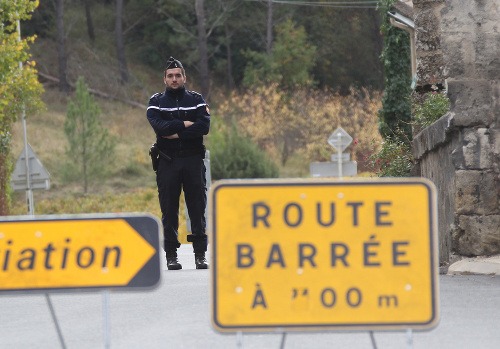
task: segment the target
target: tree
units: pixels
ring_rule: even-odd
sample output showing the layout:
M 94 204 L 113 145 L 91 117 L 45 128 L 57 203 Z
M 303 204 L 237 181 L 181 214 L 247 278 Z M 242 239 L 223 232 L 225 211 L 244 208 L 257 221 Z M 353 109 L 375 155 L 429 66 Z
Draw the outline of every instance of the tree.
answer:
M 94 99 L 90 94 L 83 78 L 81 77 L 77 80 L 75 96 L 73 100 L 68 103 L 67 116 L 64 126 L 64 130 L 69 143 L 66 153 L 69 160 L 68 162 L 69 176 L 80 178 L 83 182 L 83 189 L 86 194 L 90 182 L 106 174 L 108 166 L 111 164 L 114 157 L 115 141 L 101 125 L 99 118 L 100 110 Z
M 57 38 L 58 55 L 59 79 L 59 90 L 65 92 L 69 92 L 70 88 L 69 83 L 67 79 L 67 63 L 66 40 L 66 35 L 64 27 L 64 0 L 56 0 L 56 16 Z
M 201 88 L 201 92 L 204 96 L 208 97 L 209 93 L 209 77 L 208 62 L 207 41 L 206 24 L 204 4 L 204 0 L 195 0 L 195 9 L 197 21 L 197 30 L 199 59 L 199 65 Z
M 380 42 L 381 38 L 379 25 L 375 27 L 381 15 L 374 9 L 302 6 L 298 14 L 293 17 L 296 22 L 305 28 L 309 39 L 317 48 L 316 56 L 318 64 L 313 68 L 312 73 L 320 88 L 326 87 L 338 90 L 344 95 L 349 93 L 351 85 L 357 88 L 364 87 L 371 87 L 380 90 L 383 86 L 383 73 L 380 58 Z
M 381 29 L 384 36 L 384 47 L 382 56 L 382 60 L 384 64 L 385 80 L 385 88 L 382 103 L 382 107 L 379 112 L 379 126 L 382 136 L 386 139 L 391 138 L 405 142 L 409 142 L 412 138 L 411 125 L 411 103 L 410 99 L 411 87 L 411 74 L 410 41 L 407 32 L 391 26 L 387 14 L 388 10 L 395 0 L 384 0 L 381 4 L 381 11 L 383 19 Z
M 221 125 L 216 122 L 212 125 L 212 130 L 209 139 L 209 145 L 211 153 L 211 163 L 212 179 L 216 180 L 230 178 L 275 178 L 279 176 L 279 170 L 275 163 L 251 139 L 240 134 L 237 129 L 236 125 Z
M 116 0 L 115 30 L 116 47 L 118 63 L 119 67 L 121 83 L 126 83 L 129 79 L 129 75 L 125 53 L 125 49 L 123 35 L 123 9 L 124 5 L 123 0 Z
M 93 21 L 92 16 L 91 5 L 92 7 L 92 0 L 82 0 L 85 10 L 85 14 L 87 27 L 87 31 L 89 38 L 93 44 L 94 40 L 95 42 L 95 33 Z
M 247 51 L 247 55 L 249 62 L 245 71 L 245 76 L 244 81 L 246 86 L 252 86 L 276 82 L 285 89 L 291 89 L 297 86 L 307 86 L 312 85 L 313 81 L 310 72 L 315 63 L 315 57 L 316 47 L 309 42 L 305 31 L 303 27 L 297 27 L 292 20 L 287 20 L 276 27 L 276 40 L 270 54 L 252 51 Z
M 0 1 L 0 16 L 1 20 L 0 31 L 0 149 L 0 215 L 8 215 L 9 205 L 9 182 L 12 166 L 10 158 L 11 146 L 11 136 L 12 124 L 23 110 L 27 113 L 32 113 L 43 106 L 41 96 L 43 89 L 37 78 L 37 73 L 34 62 L 30 61 L 29 44 L 33 42 L 35 37 L 20 38 L 20 28 L 17 21 L 29 19 L 32 13 L 38 5 L 38 1 L 22 0 L 16 1 Z
M 225 35 L 226 57 L 227 85 L 227 89 L 231 91 L 234 87 L 235 81 L 234 82 L 233 67 L 233 62 L 232 58 L 233 54 L 231 46 L 231 36 L 229 26 L 226 21 L 224 27 Z
M 273 16 L 273 4 L 272 0 L 268 0 L 268 5 L 267 3 L 268 11 L 267 9 L 266 36 L 266 52 L 269 56 L 270 55 L 272 51 L 273 39 L 273 29 L 274 25 Z

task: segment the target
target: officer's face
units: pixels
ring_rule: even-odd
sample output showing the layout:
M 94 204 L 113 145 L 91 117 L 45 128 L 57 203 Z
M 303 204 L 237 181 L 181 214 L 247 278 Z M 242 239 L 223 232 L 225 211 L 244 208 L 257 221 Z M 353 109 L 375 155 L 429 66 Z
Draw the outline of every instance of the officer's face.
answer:
M 178 89 L 184 86 L 186 79 L 185 74 L 184 76 L 181 68 L 171 68 L 173 69 L 168 69 L 165 71 L 164 78 L 164 82 L 167 88 L 170 89 L 174 89 L 172 90 Z

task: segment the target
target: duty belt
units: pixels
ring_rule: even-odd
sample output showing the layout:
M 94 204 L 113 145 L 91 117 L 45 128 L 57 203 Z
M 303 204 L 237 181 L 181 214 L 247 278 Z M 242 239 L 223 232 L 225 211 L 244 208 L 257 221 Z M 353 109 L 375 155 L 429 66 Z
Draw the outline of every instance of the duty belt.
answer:
M 179 149 L 174 150 L 170 149 L 166 149 L 162 152 L 171 157 L 178 158 L 187 157 L 197 155 L 203 155 L 204 157 L 205 152 L 205 148 L 203 145 L 203 148 Z

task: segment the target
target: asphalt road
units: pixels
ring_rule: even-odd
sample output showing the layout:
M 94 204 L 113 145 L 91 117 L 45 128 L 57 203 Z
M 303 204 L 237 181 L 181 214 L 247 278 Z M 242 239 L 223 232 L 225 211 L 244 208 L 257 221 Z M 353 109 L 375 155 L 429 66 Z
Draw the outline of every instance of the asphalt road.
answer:
M 66 348 L 260 348 L 279 348 L 283 342 L 285 348 L 374 348 L 369 332 L 290 332 L 284 337 L 279 333 L 265 334 L 245 333 L 239 337 L 235 334 L 220 334 L 211 328 L 210 317 L 209 270 L 194 270 L 194 260 L 189 246 L 182 246 L 179 257 L 184 269 L 180 271 L 167 271 L 164 263 L 161 285 L 154 290 L 146 292 L 132 292 L 128 291 L 110 292 L 106 299 L 104 292 L 68 293 L 51 293 L 50 298 Z M 409 346 L 407 332 L 374 332 L 376 348 L 454 349 L 461 348 L 500 349 L 500 276 L 472 275 L 456 276 L 440 275 L 440 323 L 430 331 L 412 332 L 412 346 Z M 0 348 L 62 348 L 45 294 L 0 294 Z M 107 298 L 110 331 L 104 331 L 105 320 L 104 303 Z

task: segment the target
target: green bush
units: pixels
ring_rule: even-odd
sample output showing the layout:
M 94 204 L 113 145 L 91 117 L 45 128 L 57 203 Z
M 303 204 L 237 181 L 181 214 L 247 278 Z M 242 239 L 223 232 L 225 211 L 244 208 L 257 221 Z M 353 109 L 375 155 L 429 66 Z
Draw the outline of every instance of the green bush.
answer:
M 438 120 L 442 116 L 449 111 L 450 107 L 450 102 L 446 94 L 442 93 L 434 92 L 436 93 L 427 93 L 422 103 L 417 103 L 414 107 L 414 123 L 419 126 L 426 127 Z
M 405 177 L 410 176 L 411 170 L 414 162 L 409 143 L 403 141 L 395 137 L 393 138 L 389 138 L 383 141 L 380 149 L 378 153 L 374 154 L 370 158 L 373 170 L 379 177 Z
M 411 143 L 403 131 L 399 130 L 393 136 L 389 137 L 383 141 L 380 150 L 370 157 L 370 161 L 372 169 L 379 177 L 405 177 L 410 176 L 414 161 L 411 149 Z M 437 120 L 449 110 L 450 106 L 449 100 L 445 93 L 427 93 L 421 100 L 413 103 L 413 121 L 414 131 L 428 126 Z
M 279 171 L 277 165 L 254 143 L 250 139 L 240 135 L 234 127 L 222 131 L 212 130 L 210 145 L 211 175 L 213 180 L 232 178 L 275 178 L 279 176 Z

